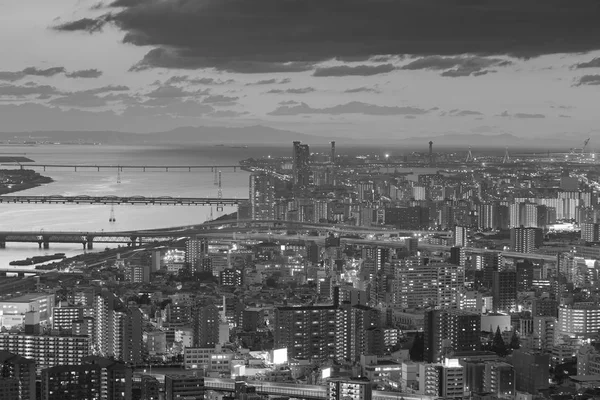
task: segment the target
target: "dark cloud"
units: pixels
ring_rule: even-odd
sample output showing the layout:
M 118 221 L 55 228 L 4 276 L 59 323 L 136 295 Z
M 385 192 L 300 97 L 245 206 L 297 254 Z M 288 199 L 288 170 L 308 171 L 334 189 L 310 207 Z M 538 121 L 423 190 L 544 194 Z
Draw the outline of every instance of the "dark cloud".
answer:
M 451 110 L 449 113 L 449 115 L 454 116 L 478 116 L 483 115 L 481 112 L 469 110 L 460 110 L 454 109 L 456 110 Z
M 208 104 L 229 105 L 235 104 L 235 103 L 238 99 L 238 97 L 234 97 L 222 95 L 213 95 L 206 97 L 203 101 L 203 103 Z
M 346 93 L 369 93 L 367 92 L 374 93 L 379 93 L 379 90 L 375 89 L 376 88 L 362 87 L 358 87 L 356 88 L 348 89 L 343 92 Z
M 516 113 L 511 115 L 506 111 L 505 111 L 498 116 L 505 117 L 512 117 L 522 119 L 541 119 L 546 118 L 545 115 L 537 113 Z
M 152 98 L 180 98 L 185 97 L 206 95 L 210 92 L 208 90 L 200 91 L 193 92 L 187 91 L 179 87 L 170 85 L 165 85 L 159 87 L 145 95 Z
M 5 71 L 0 71 L 0 81 L 6 81 L 13 82 L 22 79 L 26 76 L 22 71 L 17 72 Z
M 35 84 L 26 84 L 22 86 L 12 85 L 0 85 L 0 96 L 21 97 L 32 95 L 53 95 L 62 94 L 59 90 L 52 86 L 46 85 L 39 85 Z
M 233 118 L 241 116 L 246 115 L 249 113 L 247 112 L 241 112 L 230 110 L 217 110 L 208 115 L 211 117 L 218 118 Z
M 262 80 L 255 82 L 246 84 L 248 85 L 246 86 L 259 85 L 280 84 L 286 84 L 291 82 L 290 78 L 279 79 L 272 78 L 272 79 Z
M 575 67 L 579 69 L 584 68 L 600 68 L 600 57 L 596 57 L 590 61 L 577 64 Z
M 53 67 L 45 69 L 39 69 L 35 67 L 27 67 L 29 68 L 25 68 L 22 72 L 26 75 L 36 76 L 49 77 L 59 74 L 65 73 L 66 71 L 64 67 Z
M 265 93 L 274 94 L 305 94 L 310 93 L 315 91 L 317 89 L 315 89 L 311 87 L 307 87 L 303 88 L 293 88 L 281 90 L 282 89 L 274 89 L 267 92 Z
M 175 76 L 171 77 L 163 83 L 166 85 L 180 84 L 183 83 L 191 85 L 221 85 L 230 84 L 236 82 L 232 79 L 222 80 L 211 78 L 203 77 L 205 78 L 195 78 L 186 75 L 182 76 Z
M 97 88 L 90 89 L 83 91 L 84 93 L 91 94 L 99 94 L 113 92 L 117 92 L 128 91 L 131 89 L 127 86 L 121 85 L 107 85 L 109 86 L 105 86 Z
M 329 67 L 324 67 L 318 68 L 314 71 L 313 76 L 318 77 L 330 77 L 353 76 L 369 76 L 391 72 L 397 69 L 391 64 L 383 64 L 379 65 L 369 65 L 347 66 L 346 65 Z
M 558 116 L 561 118 L 572 118 L 571 116 L 562 114 Z
M 107 23 L 107 18 L 102 17 L 97 19 L 88 18 L 84 18 L 77 20 L 60 24 L 54 28 L 59 31 L 85 31 L 91 33 L 97 32 L 102 30 L 103 26 Z
M 419 70 L 423 69 L 430 70 L 446 70 L 440 75 L 446 77 L 455 77 L 480 76 L 488 73 L 491 71 L 484 69 L 493 66 L 506 66 L 511 64 L 511 61 L 495 58 L 491 58 L 476 56 L 444 57 L 440 56 L 428 56 L 413 61 L 401 67 L 401 69 L 408 70 Z
M 71 107 L 84 108 L 88 108 L 101 107 L 107 105 L 107 100 L 96 95 L 91 93 L 81 92 L 74 93 L 52 99 L 49 103 L 53 105 L 60 106 Z
M 135 45 L 155 47 L 136 68 L 162 67 L 173 68 L 201 68 L 208 67 L 241 72 L 306 70 L 307 66 L 286 68 L 286 62 L 313 63 L 334 58 L 345 60 L 368 60 L 371 56 L 413 54 L 417 55 L 504 54 L 526 57 L 565 52 L 582 52 L 600 49 L 600 3 L 596 0 L 449 0 L 346 0 L 341 10 L 339 0 L 319 0 L 317 7 L 309 1 L 255 0 L 205 0 L 201 1 L 179 0 L 121 0 L 112 4 L 115 8 L 105 15 L 95 19 L 88 18 L 59 25 L 55 30 L 98 32 L 107 21 L 113 23 L 125 33 L 124 41 Z
M 578 79 L 576 86 L 587 85 L 600 85 L 600 75 L 585 75 Z
M 66 73 L 66 76 L 70 78 L 88 78 L 86 79 L 97 78 L 103 75 L 103 72 L 97 69 L 84 69 L 86 70 L 81 70 L 75 71 L 68 73 Z
M 418 115 L 427 113 L 427 110 L 414 107 L 381 106 L 359 102 L 352 102 L 331 107 L 319 108 L 313 108 L 304 103 L 293 106 L 281 106 L 269 113 L 269 115 L 280 116 L 312 114 L 330 114 L 334 115 L 349 114 L 359 114 L 383 116 L 390 115 Z
M 301 104 L 300 102 L 293 100 L 289 100 L 285 101 L 282 101 L 277 104 L 281 105 L 292 105 Z

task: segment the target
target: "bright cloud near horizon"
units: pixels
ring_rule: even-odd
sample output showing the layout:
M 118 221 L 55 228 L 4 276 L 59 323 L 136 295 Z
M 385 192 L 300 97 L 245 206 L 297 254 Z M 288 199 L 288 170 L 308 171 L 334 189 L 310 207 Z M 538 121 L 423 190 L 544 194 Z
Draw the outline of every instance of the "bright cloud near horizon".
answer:
M 600 4 L 597 0 L 481 0 L 476 2 L 461 0 L 113 0 L 0 0 L 0 132 L 47 130 L 109 130 L 144 132 L 167 130 L 182 126 L 237 126 L 262 125 L 316 135 L 363 138 L 394 138 L 464 133 L 498 134 L 507 133 L 522 137 L 584 137 L 599 132 L 597 106 L 600 102 Z

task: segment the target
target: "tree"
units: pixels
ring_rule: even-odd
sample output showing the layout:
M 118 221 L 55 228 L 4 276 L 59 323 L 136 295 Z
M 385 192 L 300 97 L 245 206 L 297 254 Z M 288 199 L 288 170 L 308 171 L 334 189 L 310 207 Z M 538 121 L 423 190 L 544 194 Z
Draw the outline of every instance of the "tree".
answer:
M 509 347 L 513 350 L 519 349 L 520 347 L 520 340 L 515 329 L 513 329 L 512 336 L 511 338 Z
M 424 360 L 424 350 L 425 352 L 424 333 L 417 332 L 415 337 L 411 348 L 409 351 L 411 361 L 416 361 L 416 362 Z
M 492 351 L 496 353 L 498 356 L 503 357 L 507 355 L 508 354 L 508 350 L 505 343 L 500 330 L 500 327 L 498 326 L 495 334 L 494 337 L 492 345 Z

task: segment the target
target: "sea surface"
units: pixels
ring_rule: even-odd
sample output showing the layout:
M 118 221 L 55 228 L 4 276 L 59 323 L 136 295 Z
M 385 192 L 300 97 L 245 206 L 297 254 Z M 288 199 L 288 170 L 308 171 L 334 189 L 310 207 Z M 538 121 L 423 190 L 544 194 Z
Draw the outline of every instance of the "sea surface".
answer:
M 112 206 L 98 205 L 46 205 L 0 204 L 0 230 L 11 231 L 120 231 L 162 228 L 202 223 L 208 219 L 211 213 L 211 207 L 201 206 L 152 206 L 114 205 L 115 223 L 108 222 Z M 60 145 L 14 146 L 0 146 L 0 156 L 26 156 L 36 163 L 94 165 L 212 165 L 216 166 L 237 165 L 240 160 L 268 156 L 291 156 L 291 147 L 260 147 L 236 148 L 225 146 L 152 146 Z M 202 197 L 217 197 L 218 188 L 214 183 L 214 174 L 210 169 L 187 171 L 157 171 L 125 170 L 121 172 L 119 184 L 116 169 L 80 170 L 50 168 L 37 170 L 42 175 L 51 177 L 55 182 L 16 193 L 24 195 L 61 195 L 65 196 L 84 195 Z M 0 249 L 0 267 L 8 267 L 9 262 L 37 255 L 61 253 L 71 256 L 84 252 L 80 244 L 50 244 L 49 250 L 39 249 L 36 243 L 7 243 L 6 249 Z M 223 197 L 233 197 L 248 198 L 248 173 L 238 168 L 235 173 L 232 168 L 221 168 Z M 400 171 L 415 173 L 407 178 L 416 180 L 419 173 L 435 173 L 436 169 L 426 168 Z M 236 211 L 234 207 L 226 207 L 219 213 L 214 206 L 212 212 L 213 218 Z

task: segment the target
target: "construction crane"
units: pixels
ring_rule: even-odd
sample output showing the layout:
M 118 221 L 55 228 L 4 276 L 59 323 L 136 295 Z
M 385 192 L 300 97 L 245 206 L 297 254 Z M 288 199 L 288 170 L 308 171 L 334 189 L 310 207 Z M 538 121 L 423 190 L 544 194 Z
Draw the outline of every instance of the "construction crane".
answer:
M 585 150 L 591 138 L 589 138 L 585 140 L 582 148 L 582 154 L 585 153 Z

